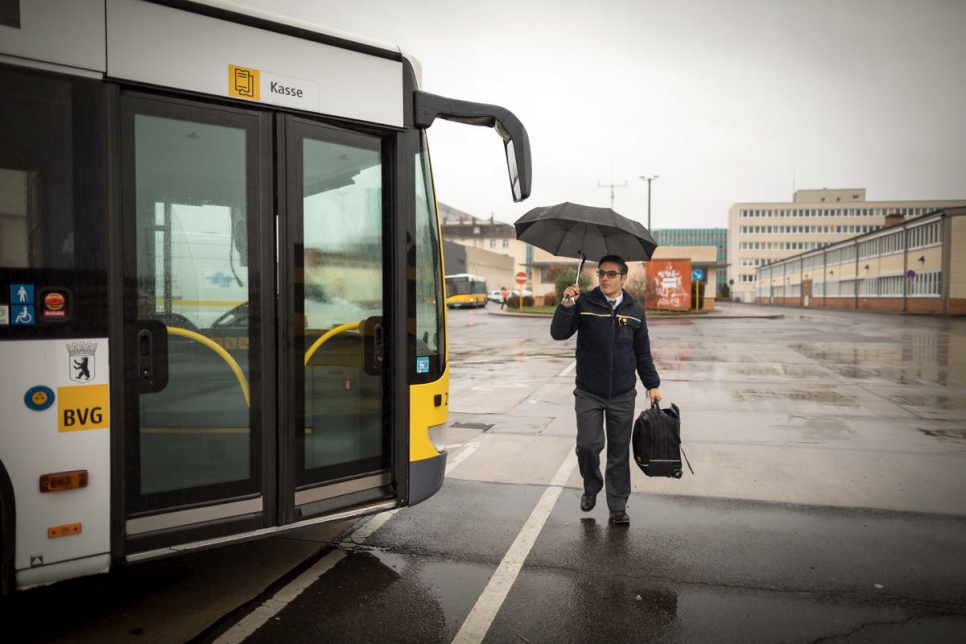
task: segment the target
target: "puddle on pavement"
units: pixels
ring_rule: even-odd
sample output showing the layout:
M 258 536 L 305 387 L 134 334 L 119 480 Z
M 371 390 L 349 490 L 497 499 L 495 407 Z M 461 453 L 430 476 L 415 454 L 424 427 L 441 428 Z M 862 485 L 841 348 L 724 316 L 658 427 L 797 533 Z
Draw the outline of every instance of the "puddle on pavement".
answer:
M 737 365 L 731 366 L 728 370 L 730 375 L 751 376 L 774 376 L 783 375 L 784 371 L 781 365 L 773 365 Z
M 822 377 L 825 373 L 811 365 L 798 365 L 769 363 L 767 364 L 737 364 L 728 367 L 728 374 L 732 376 L 756 376 L 796 378 L 811 377 Z
M 793 423 L 792 425 L 801 432 L 802 440 L 807 443 L 813 443 L 839 441 L 838 442 L 851 440 L 856 434 L 855 430 L 846 424 L 838 421 L 823 421 L 820 419 L 806 419 L 809 421 L 800 425 Z
M 935 429 L 917 428 L 918 431 L 927 436 L 938 439 L 942 442 L 966 443 L 966 429 Z
M 892 401 L 903 406 L 918 408 L 930 408 L 946 410 L 966 410 L 966 393 L 962 396 L 944 396 L 918 395 L 914 396 L 902 394 L 892 397 Z
M 735 392 L 735 396 L 749 402 L 754 402 L 768 400 L 788 400 L 802 402 L 811 402 L 838 405 L 856 405 L 855 399 L 832 390 L 784 390 L 780 391 L 759 389 L 744 389 Z
M 961 364 L 956 360 L 961 342 L 958 338 L 946 338 L 933 333 L 904 333 L 899 342 L 885 343 L 849 343 L 821 344 L 803 343 L 793 347 L 800 355 L 817 362 L 843 376 L 852 379 L 885 379 L 905 384 L 923 381 L 946 385 L 966 382 L 966 363 Z M 957 342 L 955 351 L 952 345 Z

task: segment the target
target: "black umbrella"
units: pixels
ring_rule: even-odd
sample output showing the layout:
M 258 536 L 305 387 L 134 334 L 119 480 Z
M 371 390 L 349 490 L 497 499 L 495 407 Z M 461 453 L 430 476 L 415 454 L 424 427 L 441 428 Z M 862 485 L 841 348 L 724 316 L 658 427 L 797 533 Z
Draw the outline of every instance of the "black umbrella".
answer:
M 644 225 L 623 216 L 608 208 L 599 208 L 565 202 L 557 205 L 536 208 L 528 212 L 515 222 L 517 239 L 534 245 L 554 255 L 579 258 L 578 277 L 585 258 L 596 262 L 606 255 L 617 254 L 626 261 L 645 261 L 650 259 L 658 245 Z

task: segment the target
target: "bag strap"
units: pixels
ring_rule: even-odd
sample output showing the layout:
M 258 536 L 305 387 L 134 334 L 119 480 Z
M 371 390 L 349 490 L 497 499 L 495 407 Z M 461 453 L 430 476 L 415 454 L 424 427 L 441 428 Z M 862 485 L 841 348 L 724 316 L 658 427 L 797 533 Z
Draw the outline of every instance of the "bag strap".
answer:
M 692 474 L 693 475 L 694 475 L 694 471 L 690 464 L 682 445 L 681 447 L 679 443 L 679 447 L 682 454 L 683 457 L 684 455 L 685 462 L 687 465 Z

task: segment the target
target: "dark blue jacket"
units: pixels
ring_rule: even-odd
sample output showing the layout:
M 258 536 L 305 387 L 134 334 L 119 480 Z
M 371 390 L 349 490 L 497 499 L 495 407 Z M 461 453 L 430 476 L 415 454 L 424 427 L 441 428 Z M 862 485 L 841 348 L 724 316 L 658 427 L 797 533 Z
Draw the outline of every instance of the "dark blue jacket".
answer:
M 614 312 L 598 287 L 588 293 L 580 295 L 573 307 L 557 306 L 551 325 L 551 336 L 557 340 L 565 340 L 577 333 L 576 362 L 576 385 L 581 389 L 600 396 L 611 397 L 635 389 L 637 373 L 647 389 L 659 388 L 660 380 L 652 359 L 645 315 L 644 305 L 624 290 L 622 303 Z

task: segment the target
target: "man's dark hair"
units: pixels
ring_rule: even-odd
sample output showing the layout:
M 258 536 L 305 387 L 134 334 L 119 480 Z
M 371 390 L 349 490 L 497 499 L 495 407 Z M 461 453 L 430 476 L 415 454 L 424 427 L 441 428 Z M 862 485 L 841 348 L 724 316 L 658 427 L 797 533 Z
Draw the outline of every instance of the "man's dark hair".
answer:
M 619 265 L 619 270 L 622 275 L 626 275 L 628 272 L 628 267 L 624 260 L 620 256 L 616 255 L 608 255 L 601 258 L 598 262 L 598 266 L 606 262 L 615 263 Z

